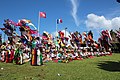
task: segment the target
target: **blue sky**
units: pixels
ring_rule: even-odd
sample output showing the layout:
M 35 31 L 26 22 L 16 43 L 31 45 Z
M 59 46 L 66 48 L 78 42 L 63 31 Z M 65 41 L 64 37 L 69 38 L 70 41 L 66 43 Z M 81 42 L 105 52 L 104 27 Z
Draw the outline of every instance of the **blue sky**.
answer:
M 87 31 L 92 30 L 94 34 L 94 38 L 96 41 L 99 36 L 99 32 L 103 29 L 112 29 L 112 28 L 116 29 L 120 28 L 120 8 L 120 4 L 115 1 L 117 0 L 1 0 L 0 3 L 0 27 L 3 27 L 3 23 L 4 19 L 8 19 L 8 18 L 16 22 L 18 22 L 19 19 L 21 19 L 25 18 L 31 20 L 33 24 L 37 27 L 38 25 L 38 17 L 39 11 L 43 11 L 46 12 L 47 18 L 41 18 L 40 21 L 40 34 L 44 31 L 51 33 L 55 32 L 56 26 L 56 19 L 57 19 L 61 18 L 63 21 L 63 23 L 58 25 L 58 30 L 62 30 L 66 27 L 68 28 L 67 31 L 78 31 L 82 33 L 83 31 Z M 3 32 L 1 31 L 0 31 L 1 34 Z M 113 26 L 116 25 L 116 27 Z

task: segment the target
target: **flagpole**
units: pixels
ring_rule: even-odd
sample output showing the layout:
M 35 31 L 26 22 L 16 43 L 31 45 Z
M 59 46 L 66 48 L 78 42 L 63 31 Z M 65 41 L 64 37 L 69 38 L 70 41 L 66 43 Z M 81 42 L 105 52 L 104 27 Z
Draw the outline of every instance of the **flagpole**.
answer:
M 4 41 L 5 43 L 6 34 L 4 32 Z
M 38 37 L 39 37 L 39 44 L 41 44 L 41 39 L 40 39 L 40 18 L 41 16 L 40 16 L 40 10 L 38 15 Z M 37 62 L 40 61 L 40 62 L 38 63 L 38 65 L 43 65 L 43 61 L 42 61 L 42 54 L 41 54 L 41 51 L 40 51 L 40 55 L 38 55 L 39 56 L 39 60 Z M 39 49 L 40 50 L 40 49 Z M 40 63 L 40 64 L 39 63 Z
M 38 19 L 38 35 L 40 38 L 39 32 L 40 34 L 40 12 L 39 10 Z
M 57 22 L 57 18 L 56 20 L 56 33 L 55 37 L 56 41 L 55 45 L 56 45 L 55 47 L 57 51 L 57 30 L 58 27 Z

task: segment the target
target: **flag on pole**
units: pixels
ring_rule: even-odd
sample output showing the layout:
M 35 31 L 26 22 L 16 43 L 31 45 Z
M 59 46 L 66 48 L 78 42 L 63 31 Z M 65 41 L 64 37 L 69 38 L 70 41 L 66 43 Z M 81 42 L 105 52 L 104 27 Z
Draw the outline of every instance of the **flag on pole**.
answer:
M 39 13 L 41 18 L 46 18 L 46 13 L 45 12 L 41 12 Z
M 57 24 L 64 22 L 62 20 L 62 19 L 57 19 Z

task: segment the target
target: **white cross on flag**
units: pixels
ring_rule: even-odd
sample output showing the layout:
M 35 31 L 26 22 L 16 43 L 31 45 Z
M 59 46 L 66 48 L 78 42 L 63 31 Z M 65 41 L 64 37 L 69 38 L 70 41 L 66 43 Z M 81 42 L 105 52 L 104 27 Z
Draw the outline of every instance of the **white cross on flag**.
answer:
M 46 18 L 46 13 L 44 12 L 40 12 L 40 17 L 42 18 Z

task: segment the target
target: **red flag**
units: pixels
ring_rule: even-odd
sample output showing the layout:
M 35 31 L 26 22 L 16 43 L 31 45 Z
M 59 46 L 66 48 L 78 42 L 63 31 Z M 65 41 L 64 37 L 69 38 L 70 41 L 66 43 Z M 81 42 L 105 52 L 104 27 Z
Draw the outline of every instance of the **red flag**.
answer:
M 46 13 L 44 12 L 40 12 L 40 14 L 39 14 L 41 18 L 46 18 Z

